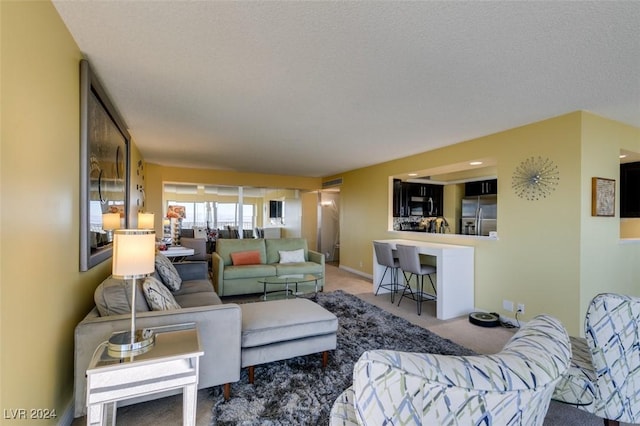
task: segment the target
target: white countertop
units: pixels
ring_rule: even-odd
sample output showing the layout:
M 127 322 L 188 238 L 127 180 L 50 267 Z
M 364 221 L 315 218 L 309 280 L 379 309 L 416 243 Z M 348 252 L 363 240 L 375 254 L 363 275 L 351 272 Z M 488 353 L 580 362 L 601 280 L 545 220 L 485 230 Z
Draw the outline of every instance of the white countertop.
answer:
M 473 251 L 474 247 L 470 246 L 456 245 L 454 244 L 438 243 L 426 241 L 422 241 L 403 239 L 384 239 L 380 240 L 376 240 L 374 241 L 382 242 L 390 244 L 395 248 L 395 244 L 408 245 L 415 246 L 421 249 L 420 252 L 424 254 L 431 254 L 428 252 L 442 252 L 451 251 L 468 250 Z
M 640 244 L 640 238 L 621 238 L 620 240 L 620 244 Z

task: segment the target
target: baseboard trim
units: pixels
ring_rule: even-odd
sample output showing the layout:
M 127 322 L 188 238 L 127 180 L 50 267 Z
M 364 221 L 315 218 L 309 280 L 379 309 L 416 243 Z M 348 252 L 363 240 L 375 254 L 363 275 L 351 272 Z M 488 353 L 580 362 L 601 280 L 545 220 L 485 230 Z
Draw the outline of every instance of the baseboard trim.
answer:
M 340 264 L 338 269 L 342 269 L 346 271 L 372 280 L 373 279 L 373 275 L 367 274 L 361 271 L 354 269 L 345 266 Z
M 71 426 L 72 423 L 74 419 L 74 401 L 73 397 L 72 397 L 61 416 L 59 417 L 58 422 L 58 426 Z
M 509 317 L 502 315 L 498 315 L 501 322 L 508 324 L 516 328 L 522 328 L 528 322 L 520 320 L 516 320 L 515 318 Z M 368 279 L 373 280 L 373 275 L 364 273 L 364 272 L 339 264 L 338 268 L 343 270 L 354 274 Z M 483 312 L 483 309 L 475 308 L 475 311 L 479 312 Z
M 521 328 L 527 324 L 527 321 L 517 320 L 514 318 L 508 317 L 501 315 L 500 316 L 500 321 L 509 324 L 514 327 L 517 328 Z

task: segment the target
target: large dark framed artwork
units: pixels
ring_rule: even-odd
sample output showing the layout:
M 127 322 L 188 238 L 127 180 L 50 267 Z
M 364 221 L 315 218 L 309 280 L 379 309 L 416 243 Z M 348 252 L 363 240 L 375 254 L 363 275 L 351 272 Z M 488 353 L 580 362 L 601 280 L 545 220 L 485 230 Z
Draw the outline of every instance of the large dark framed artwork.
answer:
M 112 257 L 112 232 L 103 227 L 102 218 L 104 213 L 119 213 L 121 218 L 121 227 L 128 228 L 130 139 L 126 125 L 109 99 L 106 93 L 86 60 L 81 60 L 80 65 L 80 203 L 80 270 L 85 271 Z

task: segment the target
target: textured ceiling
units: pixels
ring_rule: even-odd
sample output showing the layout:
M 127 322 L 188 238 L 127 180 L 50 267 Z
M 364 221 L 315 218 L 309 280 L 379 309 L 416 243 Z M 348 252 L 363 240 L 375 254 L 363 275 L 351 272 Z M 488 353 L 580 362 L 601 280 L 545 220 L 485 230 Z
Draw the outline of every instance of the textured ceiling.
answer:
M 54 1 L 54 5 L 123 116 L 145 161 L 166 165 L 310 176 L 325 176 L 429 150 L 580 109 L 640 127 L 640 2 L 370 2 Z

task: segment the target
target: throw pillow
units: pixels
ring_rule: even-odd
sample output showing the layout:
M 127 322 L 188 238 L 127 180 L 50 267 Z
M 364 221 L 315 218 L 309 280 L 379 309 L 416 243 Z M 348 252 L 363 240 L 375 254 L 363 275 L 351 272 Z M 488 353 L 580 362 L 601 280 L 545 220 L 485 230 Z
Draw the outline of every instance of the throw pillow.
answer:
M 260 253 L 258 250 L 253 250 L 249 251 L 235 252 L 229 254 L 231 258 L 234 266 L 245 265 L 250 265 L 261 264 Z
M 285 251 L 279 251 L 280 261 L 281 264 L 286 263 L 300 263 L 305 262 L 304 253 L 304 249 L 297 249 L 299 250 Z
M 176 291 L 180 290 L 182 280 L 177 271 L 175 267 L 167 257 L 161 253 L 157 252 L 155 258 L 155 268 L 161 279 L 164 284 L 172 291 Z
M 131 313 L 131 288 L 132 280 L 127 280 L 117 279 L 110 276 L 99 285 L 94 292 L 94 299 L 97 308 L 101 316 L 105 316 Z M 149 311 L 149 308 L 143 296 L 142 285 L 142 280 L 136 280 L 136 312 L 140 312 Z
M 145 299 L 153 311 L 167 310 L 180 309 L 181 307 L 176 301 L 171 293 L 166 286 L 162 284 L 159 280 L 153 277 L 146 277 L 142 285 Z

